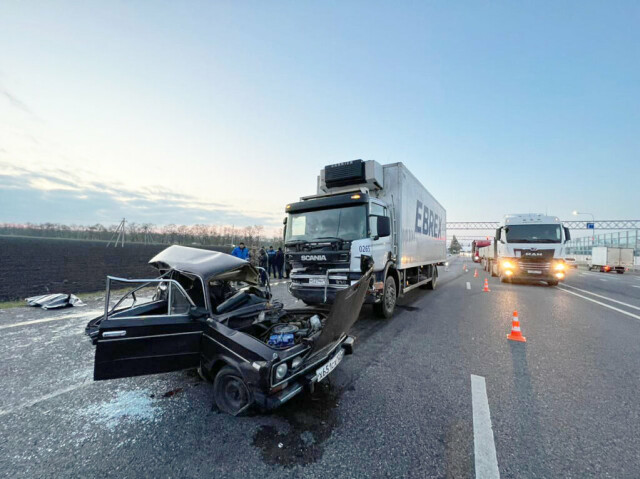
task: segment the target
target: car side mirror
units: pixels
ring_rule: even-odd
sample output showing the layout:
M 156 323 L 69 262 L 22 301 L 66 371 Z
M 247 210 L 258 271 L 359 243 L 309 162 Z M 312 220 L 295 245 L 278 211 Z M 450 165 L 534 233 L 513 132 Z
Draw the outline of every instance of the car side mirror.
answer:
M 363 274 L 370 270 L 373 267 L 374 263 L 373 258 L 370 256 L 365 255 L 361 255 L 360 264 L 360 269 Z
M 382 238 L 382 237 L 386 237 L 390 236 L 391 232 L 390 223 L 390 218 L 385 216 L 377 216 L 377 235 Z
M 563 227 L 565 232 L 565 243 L 569 241 L 571 238 L 570 231 L 568 227 Z

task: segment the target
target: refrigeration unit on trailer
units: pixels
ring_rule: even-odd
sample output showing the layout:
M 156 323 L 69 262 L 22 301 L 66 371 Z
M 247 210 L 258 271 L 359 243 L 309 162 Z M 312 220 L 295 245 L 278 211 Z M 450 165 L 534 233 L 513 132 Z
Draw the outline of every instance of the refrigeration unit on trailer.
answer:
M 483 247 L 490 246 L 491 244 L 491 240 L 487 239 L 488 240 L 476 240 L 472 241 L 471 248 L 471 255 L 473 262 L 480 263 L 479 249 Z
M 374 161 L 356 160 L 324 167 L 318 177 L 317 193 L 286 206 L 285 233 L 286 260 L 292 265 L 290 291 L 293 296 L 309 304 L 332 303 L 337 292 L 358 281 L 361 275 L 361 258 L 369 255 L 374 263 L 374 277 L 365 302 L 373 303 L 376 313 L 387 318 L 392 316 L 398 296 L 418 287 L 435 288 L 438 275 L 437 266 L 446 262 L 446 211 L 402 163 L 382 165 Z
M 505 216 L 503 223 L 496 229 L 495 238 L 493 244 L 479 249 L 479 256 L 484 269 L 494 276 L 499 276 L 502 282 L 514 279 L 541 281 L 547 282 L 550 286 L 554 286 L 565 279 L 567 267 L 564 260 L 565 252 L 565 244 L 570 238 L 570 232 L 557 217 L 538 214 L 513 214 Z
M 592 248 L 591 259 L 589 263 L 589 270 L 596 269 L 602 272 L 616 271 L 619 274 L 623 274 L 627 268 L 633 266 L 634 262 L 634 250 L 631 248 L 622 248 L 602 246 L 596 246 Z

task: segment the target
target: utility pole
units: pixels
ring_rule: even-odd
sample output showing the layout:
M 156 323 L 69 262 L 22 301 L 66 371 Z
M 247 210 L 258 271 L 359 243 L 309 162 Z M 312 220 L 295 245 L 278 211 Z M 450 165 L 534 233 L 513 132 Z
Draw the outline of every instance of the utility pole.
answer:
M 121 247 L 124 247 L 125 237 L 125 228 L 126 220 L 127 219 L 123 218 L 114 232 L 112 237 L 107 245 L 108 248 L 115 237 L 116 237 L 114 246 L 117 247 L 120 240 L 121 244 Z

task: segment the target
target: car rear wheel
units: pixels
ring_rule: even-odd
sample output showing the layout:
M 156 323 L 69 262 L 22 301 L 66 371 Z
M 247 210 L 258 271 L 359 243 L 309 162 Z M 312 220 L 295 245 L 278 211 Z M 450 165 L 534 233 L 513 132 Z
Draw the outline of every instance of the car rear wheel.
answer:
M 234 369 L 228 366 L 224 366 L 217 374 L 214 383 L 214 400 L 217 407 L 224 412 L 236 416 L 241 414 L 247 410 L 254 400 L 245 382 L 239 373 Z
M 395 307 L 397 296 L 396 282 L 393 276 L 389 275 L 386 279 L 384 285 L 383 295 L 380 303 L 374 303 L 374 310 L 377 316 L 388 319 L 392 317 Z

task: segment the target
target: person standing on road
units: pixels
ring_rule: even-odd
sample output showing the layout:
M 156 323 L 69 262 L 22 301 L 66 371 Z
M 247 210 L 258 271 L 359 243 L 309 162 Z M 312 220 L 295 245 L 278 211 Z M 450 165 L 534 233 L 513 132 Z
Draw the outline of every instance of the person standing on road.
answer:
M 244 242 L 240 242 L 238 246 L 233 249 L 231 255 L 247 261 L 249 261 L 250 257 L 250 255 L 249 251 L 245 246 Z
M 260 274 L 261 280 L 263 285 L 266 284 L 268 276 L 267 272 L 268 266 L 268 256 L 266 251 L 264 247 L 260 247 L 258 254 L 258 259 L 259 265 L 262 270 L 260 270 Z
M 276 253 L 272 246 L 270 246 L 268 252 L 267 251 L 268 259 L 268 273 L 270 276 L 273 271 L 273 276 L 275 279 L 276 275 Z
M 279 247 L 277 252 L 276 253 L 275 261 L 277 272 L 278 270 L 279 279 L 282 279 L 283 277 L 284 255 L 281 247 Z

